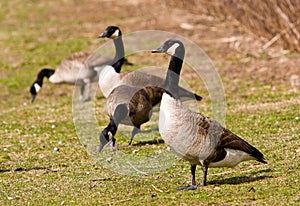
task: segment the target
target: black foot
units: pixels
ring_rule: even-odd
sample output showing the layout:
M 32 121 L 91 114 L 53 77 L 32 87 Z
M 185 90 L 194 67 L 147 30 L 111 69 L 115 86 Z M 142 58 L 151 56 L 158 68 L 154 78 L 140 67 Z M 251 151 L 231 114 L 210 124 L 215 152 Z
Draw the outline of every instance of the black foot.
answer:
M 186 186 L 178 187 L 177 190 L 194 190 L 198 188 L 198 186 L 194 185 L 188 185 Z

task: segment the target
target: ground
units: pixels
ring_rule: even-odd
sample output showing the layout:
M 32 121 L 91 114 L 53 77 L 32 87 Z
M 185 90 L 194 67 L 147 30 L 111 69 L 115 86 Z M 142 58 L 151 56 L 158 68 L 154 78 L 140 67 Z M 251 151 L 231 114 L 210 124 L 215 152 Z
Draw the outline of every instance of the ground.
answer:
M 32 0 L 13 0 L 0 2 L 0 44 L 2 48 L 0 58 L 0 137 L 1 141 L 0 154 L 0 201 L 6 205 L 58 205 L 203 205 L 272 205 L 298 205 L 300 200 L 299 190 L 300 112 L 299 106 L 300 100 L 300 54 L 284 50 L 276 46 L 263 50 L 264 41 L 255 38 L 246 32 L 243 26 L 232 20 L 219 19 L 199 12 L 187 10 L 181 5 L 177 7 L 167 1 L 155 1 L 129 0 L 125 1 L 67 0 L 50 1 Z M 205 51 L 212 61 L 223 83 L 227 106 L 225 124 L 231 130 L 259 149 L 265 156 L 267 165 L 247 161 L 234 169 L 225 168 L 208 170 L 208 186 L 194 191 L 177 191 L 176 187 L 188 184 L 190 176 L 188 163 L 182 160 L 175 160 L 168 168 L 153 174 L 144 175 L 138 172 L 134 175 L 123 175 L 99 163 L 89 156 L 74 124 L 75 120 L 72 111 L 72 96 L 74 88 L 72 85 L 51 85 L 46 79 L 43 87 L 34 104 L 30 103 L 29 87 L 42 67 L 54 67 L 58 65 L 62 59 L 77 51 L 93 51 L 107 41 L 95 38 L 109 25 L 118 25 L 125 34 L 137 31 L 150 30 L 161 30 L 176 33 L 194 42 Z M 156 130 L 151 132 L 138 134 L 131 147 L 121 149 L 129 156 L 143 157 L 167 149 Z M 203 82 L 185 65 L 181 75 L 191 89 L 202 95 L 205 99 L 200 103 L 193 103 L 197 110 L 207 115 L 212 115 L 210 96 Z M 126 65 L 125 70 L 134 70 L 146 65 L 167 65 L 168 56 L 154 57 L 144 53 L 128 56 L 129 60 L 135 64 L 131 67 Z M 95 131 L 100 132 L 107 123 L 107 118 L 103 112 L 104 97 L 97 91 L 95 99 L 95 111 L 97 122 Z M 124 131 L 119 131 L 116 137 L 119 144 L 124 145 L 128 140 L 129 128 L 123 127 Z M 143 128 L 155 130 L 157 126 L 154 120 Z M 200 183 L 202 173 L 198 167 L 197 179 Z M 95 141 L 99 138 L 96 132 Z

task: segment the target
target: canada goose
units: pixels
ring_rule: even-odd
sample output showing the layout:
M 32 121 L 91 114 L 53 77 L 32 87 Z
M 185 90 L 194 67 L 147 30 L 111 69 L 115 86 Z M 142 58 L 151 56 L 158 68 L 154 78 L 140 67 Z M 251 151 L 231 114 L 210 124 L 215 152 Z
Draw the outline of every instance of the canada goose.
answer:
M 37 94 L 43 85 L 43 81 L 44 77 L 47 77 L 51 83 L 55 84 L 66 83 L 73 84 L 77 81 L 81 86 L 81 94 L 80 99 L 83 99 L 83 95 L 85 86 L 86 84 L 88 89 L 86 100 L 90 100 L 90 85 L 92 81 L 97 81 L 98 77 L 97 73 L 93 68 L 100 65 L 106 65 L 112 61 L 112 57 L 103 56 L 97 53 L 78 52 L 71 55 L 62 61 L 60 65 L 55 69 L 44 68 L 38 73 L 37 78 L 31 86 L 30 88 L 30 92 L 32 95 L 31 101 L 33 102 Z
M 190 185 L 178 188 L 179 189 L 187 189 L 192 190 L 206 185 L 208 167 L 233 167 L 243 161 L 252 160 L 256 160 L 262 163 L 266 163 L 263 154 L 254 147 L 227 129 L 222 126 L 217 122 L 199 113 L 194 112 L 184 107 L 179 99 L 178 88 L 179 77 L 185 52 L 184 44 L 178 40 L 170 39 L 157 49 L 152 51 L 154 53 L 168 53 L 171 57 L 165 83 L 165 91 L 163 94 L 160 107 L 159 126 L 159 131 L 164 141 L 180 156 L 184 159 L 190 162 L 192 179 Z M 201 165 L 203 169 L 203 179 L 200 185 L 196 185 L 195 173 L 197 165 Z
M 105 107 L 106 112 L 110 119 L 110 122 L 100 135 L 100 144 L 97 151 L 100 152 L 105 144 L 112 139 L 114 145 L 115 141 L 114 136 L 120 123 L 134 126 L 128 146 L 132 143 L 133 138 L 139 131 L 142 124 L 150 120 L 152 113 L 152 108 L 160 102 L 164 89 L 159 87 L 150 86 L 141 88 L 139 87 L 134 87 L 126 85 L 120 85 L 113 90 L 106 100 Z
M 122 64 L 124 60 L 124 47 L 122 37 L 122 33 L 120 29 L 116 26 L 108 26 L 105 31 L 98 36 L 100 38 L 112 38 L 114 43 L 116 52 L 114 61 L 115 63 L 111 66 L 105 66 L 101 71 L 99 75 L 99 86 L 104 96 L 107 97 L 111 92 L 114 88 L 122 84 L 139 87 L 151 86 L 155 86 L 163 88 L 164 84 L 164 79 L 157 76 L 141 72 L 136 71 L 132 71 L 120 73 Z M 198 100 L 199 102 L 202 98 L 202 97 L 183 88 L 179 86 L 179 93 L 180 97 L 186 97 Z

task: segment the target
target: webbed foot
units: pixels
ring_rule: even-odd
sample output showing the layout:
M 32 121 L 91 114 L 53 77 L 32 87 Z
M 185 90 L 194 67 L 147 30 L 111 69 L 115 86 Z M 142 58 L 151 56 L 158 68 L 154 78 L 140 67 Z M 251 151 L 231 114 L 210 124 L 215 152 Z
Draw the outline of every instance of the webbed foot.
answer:
M 198 188 L 198 186 L 194 185 L 188 185 L 186 186 L 182 186 L 177 188 L 177 190 L 194 190 Z

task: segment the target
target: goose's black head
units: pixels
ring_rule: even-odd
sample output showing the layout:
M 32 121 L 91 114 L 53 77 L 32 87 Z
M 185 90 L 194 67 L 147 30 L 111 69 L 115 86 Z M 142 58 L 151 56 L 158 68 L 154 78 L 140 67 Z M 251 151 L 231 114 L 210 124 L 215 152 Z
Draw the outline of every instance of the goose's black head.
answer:
M 183 43 L 179 40 L 173 39 L 169 39 L 162 45 L 157 49 L 156 50 L 152 50 L 152 53 L 166 53 L 172 56 L 177 56 L 175 57 L 183 58 L 184 54 L 184 47 Z
M 111 39 L 117 38 L 122 35 L 121 30 L 116 26 L 108 26 L 103 33 L 102 33 L 97 37 L 100 38 L 113 38 Z
M 45 68 L 44 68 L 38 73 L 37 78 L 31 86 L 30 88 L 30 92 L 32 96 L 31 101 L 32 102 L 34 102 L 35 98 L 37 94 L 41 88 L 43 84 L 43 81 L 44 77 L 50 78 L 49 77 L 54 74 L 55 71 L 53 69 Z
M 152 51 L 152 53 L 165 53 L 171 55 L 171 59 L 170 60 L 167 74 L 164 88 L 166 93 L 175 98 L 175 99 L 179 99 L 179 90 L 178 88 L 179 78 L 183 62 L 184 55 L 185 53 L 185 49 L 183 44 L 181 41 L 174 39 L 170 39 L 165 42 L 160 47 L 155 50 Z
M 98 147 L 97 152 L 101 152 L 104 147 L 108 142 L 112 140 L 113 142 L 114 140 L 114 138 L 112 132 L 108 130 L 110 129 L 106 128 L 105 128 L 100 135 L 99 140 L 100 138 L 100 143 Z
M 36 96 L 41 87 L 42 86 L 38 85 L 40 84 L 35 81 L 31 86 L 30 89 L 31 96 L 32 94 L 31 102 L 34 102 Z

